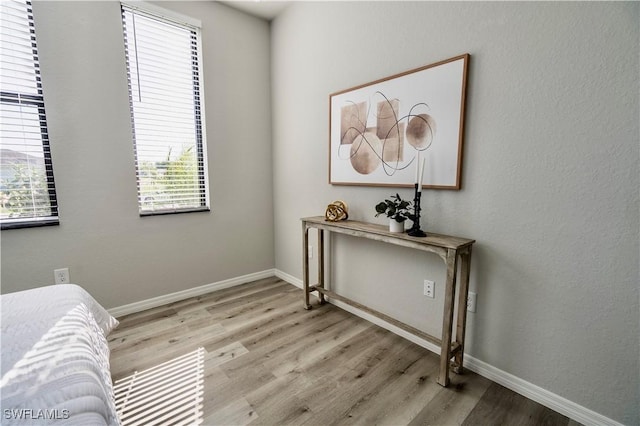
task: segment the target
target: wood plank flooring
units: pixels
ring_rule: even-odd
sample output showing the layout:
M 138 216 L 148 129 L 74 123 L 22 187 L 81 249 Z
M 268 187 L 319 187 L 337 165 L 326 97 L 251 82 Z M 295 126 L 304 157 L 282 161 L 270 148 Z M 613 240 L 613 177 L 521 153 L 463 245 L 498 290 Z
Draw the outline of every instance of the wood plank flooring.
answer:
M 302 290 L 273 277 L 122 317 L 118 328 L 109 335 L 112 377 L 115 383 L 131 383 L 134 372 L 141 377 L 152 377 L 153 371 L 166 372 L 170 361 L 192 359 L 183 355 L 193 353 L 204 354 L 204 361 L 187 368 L 192 373 L 194 395 L 176 397 L 174 418 L 167 414 L 152 416 L 170 403 L 155 397 L 153 387 L 143 392 L 149 413 L 140 414 L 146 424 L 184 424 L 227 425 L 329 425 L 333 424 L 434 425 L 577 425 L 566 417 L 523 397 L 472 372 L 452 376 L 450 388 L 443 388 L 436 383 L 439 359 L 437 355 L 379 327 L 329 304 L 307 311 L 303 309 Z M 156 379 L 146 379 L 159 389 L 170 389 L 173 383 L 186 380 L 160 373 Z M 119 401 L 127 401 L 128 394 L 119 396 Z M 126 419 L 125 425 L 136 423 Z

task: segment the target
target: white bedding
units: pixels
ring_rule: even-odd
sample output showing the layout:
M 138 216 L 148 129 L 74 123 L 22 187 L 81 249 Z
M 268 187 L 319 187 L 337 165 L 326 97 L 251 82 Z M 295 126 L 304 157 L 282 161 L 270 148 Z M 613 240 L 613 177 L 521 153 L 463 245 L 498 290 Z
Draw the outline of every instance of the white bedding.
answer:
M 1 405 L 0 424 L 56 424 L 93 425 L 118 424 L 109 368 L 109 349 L 105 336 L 119 323 L 84 290 L 76 285 L 68 284 L 44 287 L 1 296 L 1 379 L 0 383 Z

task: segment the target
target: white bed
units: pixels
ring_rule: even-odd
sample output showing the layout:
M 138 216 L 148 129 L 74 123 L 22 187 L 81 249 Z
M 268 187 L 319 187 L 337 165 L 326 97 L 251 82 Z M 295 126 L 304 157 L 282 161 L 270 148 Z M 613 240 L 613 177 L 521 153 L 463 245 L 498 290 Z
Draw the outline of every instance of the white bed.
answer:
M 54 424 L 91 425 L 118 424 L 109 367 L 109 349 L 105 336 L 119 323 L 84 290 L 77 285 L 67 284 L 44 287 L 0 296 L 1 306 L 1 379 L 0 383 L 1 403 L 0 424 Z

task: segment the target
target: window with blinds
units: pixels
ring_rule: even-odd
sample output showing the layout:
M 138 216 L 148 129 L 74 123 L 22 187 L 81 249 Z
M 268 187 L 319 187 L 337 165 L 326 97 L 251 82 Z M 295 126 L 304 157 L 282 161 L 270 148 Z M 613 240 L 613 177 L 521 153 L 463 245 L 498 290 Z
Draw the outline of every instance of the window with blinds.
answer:
M 1 229 L 37 226 L 58 224 L 58 212 L 47 128 L 31 2 L 14 0 L 0 2 L 0 220 Z
M 141 215 L 176 213 L 208 210 L 205 144 L 204 140 L 199 51 L 199 28 L 123 4 L 122 10 L 128 74 L 131 115 L 136 163 L 139 211 Z

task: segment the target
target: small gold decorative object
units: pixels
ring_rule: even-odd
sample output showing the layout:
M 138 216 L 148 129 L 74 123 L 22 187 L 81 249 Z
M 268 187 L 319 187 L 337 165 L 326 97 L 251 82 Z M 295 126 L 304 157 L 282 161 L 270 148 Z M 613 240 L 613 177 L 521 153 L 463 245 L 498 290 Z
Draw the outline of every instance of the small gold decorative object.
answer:
M 325 214 L 325 220 L 335 222 L 348 219 L 348 209 L 347 204 L 343 201 L 337 200 L 328 205 Z

